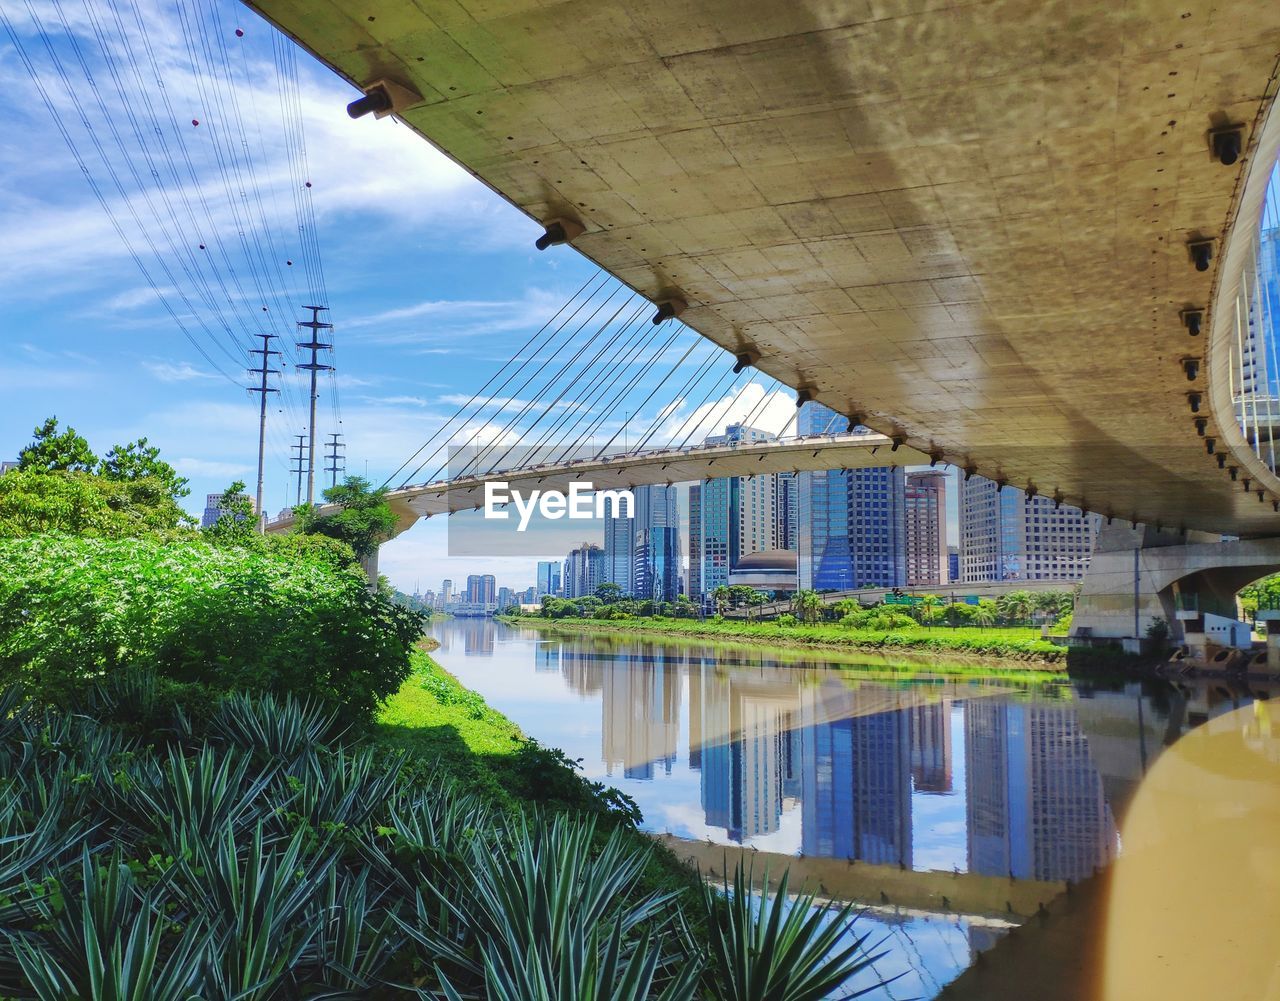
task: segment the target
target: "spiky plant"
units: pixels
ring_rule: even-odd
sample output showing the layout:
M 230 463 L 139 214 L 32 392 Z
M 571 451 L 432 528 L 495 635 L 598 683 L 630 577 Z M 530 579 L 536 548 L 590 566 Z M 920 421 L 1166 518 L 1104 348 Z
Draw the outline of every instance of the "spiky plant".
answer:
M 465 877 L 430 886 L 438 912 L 419 896 L 416 922 L 400 922 L 437 969 L 441 989 L 448 998 L 481 989 L 490 997 L 544 996 L 582 1001 L 615 996 L 594 993 L 605 985 L 629 985 L 627 991 L 647 990 L 656 974 L 667 967 L 670 959 L 659 936 L 670 927 L 669 895 L 638 896 L 637 885 L 648 855 L 627 849 L 618 831 L 611 832 L 598 852 L 592 851 L 595 821 L 559 815 L 553 818 L 520 819 L 493 838 L 474 841 L 467 852 Z M 618 997 L 645 997 L 641 992 Z
M 65 904 L 50 894 L 33 896 L 30 906 L 43 931 L 8 934 L 8 942 L 31 996 L 41 1001 L 122 1001 L 188 1001 L 201 995 L 204 988 L 202 969 L 211 938 L 198 922 L 175 929 L 153 893 L 138 891 L 131 873 L 117 853 L 100 863 L 85 848 L 82 854 L 79 879 L 73 900 Z
M 256 757 L 290 765 L 325 743 L 336 741 L 345 729 L 338 724 L 336 710 L 312 700 L 300 700 L 290 695 L 279 698 L 269 694 L 255 695 L 238 691 L 222 699 L 207 725 L 210 739 L 228 744 Z
M 852 907 L 817 902 L 812 894 L 789 895 L 789 872 L 784 874 L 775 893 L 770 893 L 767 869 L 759 883 L 741 861 L 723 883 L 723 894 L 707 883 L 702 887 L 702 900 L 710 932 L 709 943 L 690 943 L 691 952 L 707 955 L 701 982 L 706 997 L 718 1001 L 822 1001 L 863 971 L 874 972 L 874 964 L 885 954 L 868 946 L 869 934 L 855 933 L 856 912 Z M 840 995 L 850 999 L 881 989 L 885 982 L 877 976 L 875 984 Z

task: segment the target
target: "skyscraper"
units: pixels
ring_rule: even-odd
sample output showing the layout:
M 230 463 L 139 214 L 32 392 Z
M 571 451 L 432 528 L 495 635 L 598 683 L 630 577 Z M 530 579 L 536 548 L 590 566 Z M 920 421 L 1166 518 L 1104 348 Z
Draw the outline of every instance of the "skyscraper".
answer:
M 536 593 L 539 598 L 545 595 L 555 595 L 560 591 L 561 573 L 561 564 L 557 561 L 539 561 L 537 565 L 537 576 Z
M 797 538 L 798 530 L 798 474 L 793 472 L 776 473 L 777 497 L 777 548 L 792 551 L 796 550 L 798 542 Z
M 696 559 L 700 564 L 697 575 L 703 596 L 728 582 L 729 571 L 743 555 L 778 549 L 777 480 L 773 473 L 754 476 L 719 478 L 706 481 L 700 485 L 696 499 L 698 546 L 691 553 L 691 564 Z M 712 445 L 775 440 L 775 435 L 739 424 L 727 426 L 725 435 L 707 437 L 706 444 Z M 691 516 L 691 537 L 694 532 Z
M 1112 858 L 1116 847 L 1115 824 L 1074 708 L 1011 704 L 974 698 L 964 702 L 968 863 L 970 871 L 990 875 L 1050 881 L 1081 879 Z
M 797 478 L 797 542 L 799 587 L 803 589 L 840 590 L 861 587 L 891 587 L 906 584 L 905 478 L 901 467 L 871 467 L 862 469 L 803 472 Z M 802 406 L 798 419 L 799 435 L 847 432 L 848 420 L 822 405 L 811 402 Z
M 852 588 L 903 586 L 906 582 L 905 476 L 902 467 L 869 467 L 850 470 L 849 540 L 853 566 Z
M 850 514 L 850 474 L 842 469 L 800 473 L 797 479 L 797 527 L 798 581 L 800 589 L 827 590 L 843 590 L 851 587 L 854 579 L 853 559 L 849 536 Z M 797 434 L 843 433 L 849 429 L 849 421 L 823 405 L 810 402 L 801 407 L 797 420 Z
M 1027 496 L 1023 490 L 999 486 L 991 480 L 976 476 L 959 483 L 960 558 L 963 583 L 975 583 L 991 581 L 1079 581 L 1085 574 L 1101 519 L 1099 515 L 1086 515 L 1068 505 L 1058 508 L 1050 498 Z
M 617 584 L 624 596 L 635 595 L 634 578 L 634 568 L 638 511 L 633 511 L 629 516 L 612 507 L 606 507 L 604 519 L 603 582 Z M 642 487 L 632 491 L 637 498 Z
M 597 587 L 603 582 L 604 558 L 603 550 L 594 543 L 584 542 L 581 546 L 571 551 L 565 561 L 562 582 L 565 598 L 576 598 L 594 594 Z
M 679 592 L 680 569 L 679 520 L 677 492 L 673 486 L 650 485 L 637 488 L 633 491 L 636 498 L 633 541 L 632 594 L 642 600 L 673 601 Z
M 497 599 L 496 588 L 496 580 L 494 575 L 469 575 L 467 579 L 465 600 L 470 603 L 477 604 L 488 604 L 495 603 Z
M 906 544 L 906 584 L 914 586 L 930 586 L 943 585 L 949 583 L 949 572 L 946 524 L 946 492 L 947 474 L 941 471 L 931 470 L 909 473 L 906 478 L 905 502 Z
M 701 505 L 701 484 L 693 483 L 689 489 L 689 519 L 688 564 L 689 568 L 687 594 L 695 602 L 699 600 L 702 594 L 702 548 Z

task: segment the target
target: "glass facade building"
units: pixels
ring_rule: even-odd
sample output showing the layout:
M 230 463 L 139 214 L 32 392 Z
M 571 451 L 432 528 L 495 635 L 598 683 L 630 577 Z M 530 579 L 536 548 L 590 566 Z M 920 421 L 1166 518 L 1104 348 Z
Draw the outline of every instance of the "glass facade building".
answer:
M 843 590 L 862 587 L 894 587 L 906 584 L 905 474 L 901 468 L 891 466 L 801 473 L 797 478 L 797 524 L 796 539 L 800 589 Z M 802 406 L 798 419 L 799 435 L 847 432 L 848 420 L 822 405 L 810 402 Z

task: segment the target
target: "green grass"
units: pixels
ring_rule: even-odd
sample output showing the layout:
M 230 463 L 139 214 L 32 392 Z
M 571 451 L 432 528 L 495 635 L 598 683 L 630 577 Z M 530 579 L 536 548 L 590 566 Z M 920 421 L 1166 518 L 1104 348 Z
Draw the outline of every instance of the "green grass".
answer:
M 470 789 L 488 796 L 502 809 L 560 810 L 598 814 L 601 843 L 610 830 L 619 829 L 627 842 L 652 852 L 641 883 L 645 891 L 674 892 L 698 887 L 697 876 L 668 849 L 632 827 L 626 816 L 631 811 L 639 817 L 633 802 L 610 788 L 583 778 L 572 761 L 558 750 L 547 748 L 528 738 L 512 720 L 486 704 L 481 696 L 465 687 L 427 653 L 435 642 L 426 640 L 412 655 L 412 673 L 398 692 L 385 702 L 371 736 L 386 749 L 405 751 L 425 768 L 437 765 Z
M 518 726 L 499 712 L 487 706 L 479 695 L 468 690 L 433 660 L 425 650 L 419 649 L 412 656 L 412 672 L 399 691 L 387 700 L 378 717 L 375 733 L 378 742 L 389 747 L 401 749 L 426 762 L 438 761 L 452 774 L 485 789 L 497 798 L 509 802 L 510 797 L 496 780 L 495 771 L 501 759 L 515 755 L 526 739 Z
M 874 651 L 884 653 L 912 652 L 929 654 L 942 653 L 955 657 L 1058 665 L 1066 662 L 1067 648 L 1041 639 L 1038 629 L 1027 627 L 994 627 L 990 628 L 933 626 L 886 632 L 849 628 L 834 623 L 781 625 L 775 622 L 750 622 L 649 618 L 602 620 L 569 618 L 553 620 L 523 617 L 512 621 L 555 630 L 576 631 L 586 630 L 619 633 L 635 632 L 667 635 L 761 641 L 777 645 Z

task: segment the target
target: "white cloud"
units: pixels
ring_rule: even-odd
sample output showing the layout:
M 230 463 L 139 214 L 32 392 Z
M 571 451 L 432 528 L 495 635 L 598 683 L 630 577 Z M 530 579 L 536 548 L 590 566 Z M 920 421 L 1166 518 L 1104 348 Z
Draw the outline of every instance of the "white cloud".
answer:
M 155 378 L 163 382 L 183 382 L 187 381 L 220 378 L 217 374 L 199 369 L 187 361 L 143 360 L 143 367 Z
M 257 296 L 238 287 L 239 278 L 265 268 L 267 280 L 301 295 L 306 283 L 297 233 L 308 217 L 297 209 L 311 203 L 321 224 L 340 218 L 376 216 L 382 226 L 431 228 L 433 237 L 466 229 L 471 246 L 508 247 L 531 238 L 536 227 L 407 127 L 393 120 L 349 119 L 343 108 L 354 95 L 349 86 L 305 55 L 297 55 L 300 87 L 296 104 L 306 133 L 306 166 L 290 155 L 289 131 L 282 126 L 282 84 L 270 49 L 273 29 L 242 8 L 196 5 L 188 15 L 200 21 L 193 46 L 224 50 L 229 61 L 215 69 L 202 56 L 194 61 L 174 6 L 154 0 L 125 0 L 91 9 L 38 0 L 33 10 L 56 47 L 69 29 L 93 76 L 92 86 L 76 60 L 61 52 L 71 84 L 62 86 L 31 16 L 15 7 L 6 9 L 51 101 L 121 231 L 168 299 L 176 286 L 204 313 Z M 35 85 L 11 50 L 0 62 L 0 85 L 29 125 L 22 142 L 0 150 L 0 283 L 16 292 L 35 295 L 30 278 L 41 277 L 39 292 L 98 285 L 108 270 L 134 284 L 140 278 L 127 248 L 50 119 Z M 148 284 L 114 293 L 102 303 L 107 311 L 136 309 L 157 297 Z M 243 40 L 232 36 L 236 25 L 246 29 Z

